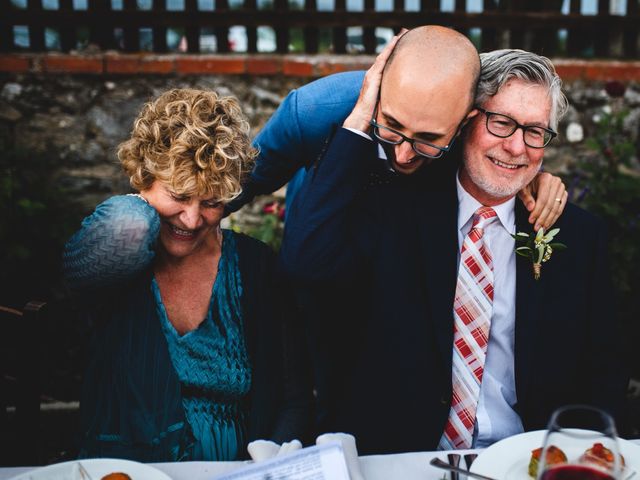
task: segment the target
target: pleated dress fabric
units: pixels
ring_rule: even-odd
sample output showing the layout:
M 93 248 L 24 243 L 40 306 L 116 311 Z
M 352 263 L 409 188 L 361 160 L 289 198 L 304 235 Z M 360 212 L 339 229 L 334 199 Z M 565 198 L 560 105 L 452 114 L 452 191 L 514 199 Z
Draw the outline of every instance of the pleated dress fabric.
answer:
M 251 368 L 244 339 L 240 300 L 242 295 L 242 284 L 238 267 L 238 259 L 235 241 L 232 232 L 224 230 L 222 252 L 218 266 L 218 274 L 213 286 L 209 309 L 206 317 L 197 329 L 180 336 L 168 318 L 157 282 L 153 279 L 152 286 L 157 311 L 168 346 L 171 361 L 182 387 L 182 404 L 194 438 L 192 458 L 197 460 L 218 461 L 235 460 L 244 447 L 246 438 L 246 413 L 243 400 L 250 390 L 251 382 Z

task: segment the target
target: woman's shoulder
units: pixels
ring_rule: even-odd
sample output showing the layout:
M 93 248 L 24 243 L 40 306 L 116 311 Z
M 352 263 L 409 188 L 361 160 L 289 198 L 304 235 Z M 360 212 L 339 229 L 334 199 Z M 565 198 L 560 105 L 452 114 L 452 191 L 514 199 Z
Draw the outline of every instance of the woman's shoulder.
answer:
M 229 230 L 235 241 L 238 249 L 242 249 L 255 254 L 270 256 L 275 256 L 275 253 L 269 245 L 255 238 L 243 233 Z
M 98 217 L 103 218 L 107 216 L 111 219 L 118 221 L 129 219 L 134 220 L 145 220 L 152 222 L 156 220 L 158 216 L 156 211 L 144 198 L 137 194 L 129 194 L 125 195 L 118 195 L 110 197 L 105 200 L 96 207 L 94 212 Z
M 276 265 L 276 253 L 268 245 L 263 242 L 243 233 L 232 231 L 228 231 L 234 241 L 239 261 L 240 268 L 243 272 L 243 277 L 246 274 L 254 275 L 259 271 L 266 271 L 273 272 Z

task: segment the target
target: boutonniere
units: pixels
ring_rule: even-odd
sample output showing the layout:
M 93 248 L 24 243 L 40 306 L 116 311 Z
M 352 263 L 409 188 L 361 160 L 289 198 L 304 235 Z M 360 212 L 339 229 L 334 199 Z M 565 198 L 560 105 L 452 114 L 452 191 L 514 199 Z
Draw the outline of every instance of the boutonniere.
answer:
M 531 259 L 533 266 L 533 271 L 535 280 L 539 280 L 541 273 L 541 265 L 549 260 L 554 250 L 562 250 L 567 248 L 566 245 L 557 242 L 551 243 L 554 237 L 559 233 L 560 229 L 551 229 L 546 235 L 542 227 L 536 235 L 519 232 L 512 236 L 516 242 L 516 254 L 526 257 Z M 520 246 L 517 244 L 525 244 Z

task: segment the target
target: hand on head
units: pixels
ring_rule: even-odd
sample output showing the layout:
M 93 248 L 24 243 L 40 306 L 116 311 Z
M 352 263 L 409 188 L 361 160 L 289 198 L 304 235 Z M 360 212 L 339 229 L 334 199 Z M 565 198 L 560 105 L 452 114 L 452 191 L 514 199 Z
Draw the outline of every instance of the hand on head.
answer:
M 400 37 L 408 31 L 404 28 L 399 34 L 393 37 L 377 57 L 374 63 L 367 72 L 356 104 L 353 110 L 342 125 L 346 128 L 352 128 L 368 133 L 370 128 L 370 123 L 378 98 L 383 71 L 388 59 Z

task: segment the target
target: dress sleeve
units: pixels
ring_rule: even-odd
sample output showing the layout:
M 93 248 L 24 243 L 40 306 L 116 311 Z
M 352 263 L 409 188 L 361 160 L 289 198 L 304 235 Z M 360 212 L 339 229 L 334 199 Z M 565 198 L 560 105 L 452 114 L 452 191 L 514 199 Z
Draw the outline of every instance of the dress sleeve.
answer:
M 160 226 L 160 220 L 156 210 L 140 197 L 133 195 L 114 196 L 98 205 L 93 213 L 84 219 L 80 228 L 65 245 L 63 256 L 63 273 L 66 284 L 72 292 L 112 286 L 132 278 L 150 265 L 155 255 L 154 248 Z

